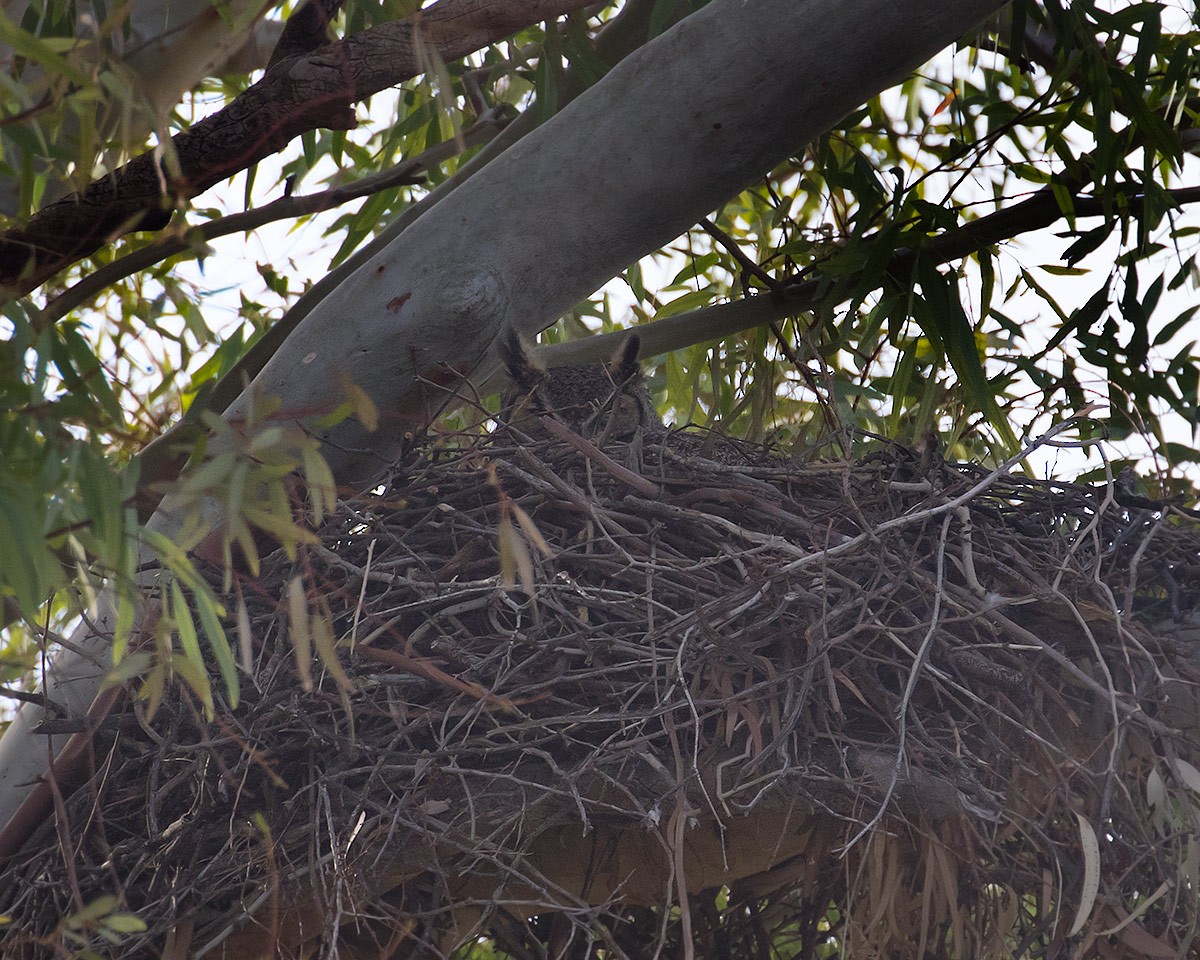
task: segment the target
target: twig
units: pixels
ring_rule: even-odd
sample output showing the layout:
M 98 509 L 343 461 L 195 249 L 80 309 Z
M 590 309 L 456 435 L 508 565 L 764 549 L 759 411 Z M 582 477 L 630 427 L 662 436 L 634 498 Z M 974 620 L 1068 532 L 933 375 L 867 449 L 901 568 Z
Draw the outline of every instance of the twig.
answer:
M 402 186 L 422 183 L 422 173 L 469 148 L 490 140 L 510 122 L 497 111 L 484 117 L 462 134 L 462 144 L 452 140 L 434 146 L 414 158 L 402 160 L 387 170 L 313 194 L 283 197 L 256 209 L 211 220 L 187 229 L 182 235 L 170 236 L 134 251 L 94 271 L 52 299 L 34 320 L 38 328 L 50 325 L 121 280 L 176 255 L 191 251 L 194 256 L 204 256 L 205 242 L 236 233 L 250 231 L 271 222 L 317 214 L 360 198 Z

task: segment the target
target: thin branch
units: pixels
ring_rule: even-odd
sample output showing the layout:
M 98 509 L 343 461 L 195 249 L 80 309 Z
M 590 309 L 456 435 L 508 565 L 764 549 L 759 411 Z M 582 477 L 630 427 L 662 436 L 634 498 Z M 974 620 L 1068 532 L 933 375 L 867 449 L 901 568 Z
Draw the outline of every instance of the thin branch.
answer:
M 65 713 L 63 708 L 43 694 L 29 692 L 0 686 L 0 698 L 14 700 L 24 703 L 29 703 L 37 705 L 50 712 L 61 714 Z
M 643 358 L 663 354 L 708 340 L 715 340 L 815 308 L 829 299 L 828 283 L 813 279 L 787 285 L 780 290 L 688 312 L 638 326 Z M 921 252 L 939 264 L 954 261 L 1029 232 L 1048 227 L 1065 216 L 1049 186 L 1021 202 L 928 240 Z M 626 335 L 624 330 L 540 348 L 537 354 L 548 366 L 604 361 Z M 879 276 L 881 282 L 885 276 L 901 277 L 909 275 L 918 252 L 899 248 Z M 1110 212 L 1100 198 L 1076 195 L 1072 200 L 1075 218 L 1102 216 Z M 1180 206 L 1200 201 L 1200 185 L 1163 191 Z M 1143 198 L 1133 195 L 1127 199 L 1129 215 L 1136 215 L 1141 209 Z
M 354 200 L 398 187 L 423 182 L 422 173 L 469 148 L 488 141 L 507 125 L 508 120 L 495 111 L 481 119 L 461 135 L 461 142 L 447 141 L 430 148 L 414 158 L 404 160 L 389 169 L 318 193 L 281 198 L 256 209 L 215 219 L 188 230 L 186 236 L 174 236 L 135 251 L 93 272 L 49 302 L 35 322 L 39 328 L 50 325 L 121 280 L 176 255 L 192 250 L 198 255 L 202 252 L 200 242 L 255 229 L 267 223 L 320 213 Z
M 0 282 L 10 296 L 25 294 L 62 269 L 129 231 L 164 228 L 177 205 L 282 149 L 292 139 L 315 128 L 352 129 L 356 123 L 353 104 L 420 73 L 432 54 L 450 62 L 509 36 L 522 28 L 587 5 L 585 0 L 444 0 L 403 22 L 385 24 L 324 47 L 307 56 L 282 60 L 226 107 L 172 138 L 167 148 L 147 151 L 121 168 L 37 212 L 25 227 L 0 235 Z
M 700 226 L 742 266 L 742 279 L 743 289 L 749 291 L 749 276 L 757 277 L 770 291 L 779 292 L 784 285 L 741 249 L 739 243 L 725 231 L 718 227 L 711 218 L 707 217 L 700 221 Z

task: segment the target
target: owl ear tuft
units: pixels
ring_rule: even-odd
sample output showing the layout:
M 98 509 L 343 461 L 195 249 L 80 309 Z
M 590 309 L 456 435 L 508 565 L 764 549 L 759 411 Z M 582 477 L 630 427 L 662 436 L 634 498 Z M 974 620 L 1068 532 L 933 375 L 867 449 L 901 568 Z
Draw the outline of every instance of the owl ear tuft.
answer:
M 635 333 L 630 333 L 617 348 L 607 367 L 608 372 L 614 384 L 620 386 L 632 380 L 640 374 L 638 359 L 640 348 L 640 336 Z
M 546 379 L 548 375 L 546 371 L 534 358 L 513 326 L 507 325 L 500 335 L 498 346 L 498 354 L 515 386 L 524 392 L 530 393 L 537 389 Z

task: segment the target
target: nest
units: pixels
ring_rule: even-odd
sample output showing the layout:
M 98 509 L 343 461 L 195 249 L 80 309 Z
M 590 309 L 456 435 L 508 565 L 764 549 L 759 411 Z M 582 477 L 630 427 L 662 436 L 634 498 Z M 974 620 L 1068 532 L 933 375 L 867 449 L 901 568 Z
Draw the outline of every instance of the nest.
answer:
M 1196 949 L 1197 708 L 1200 530 L 1177 511 L 1100 488 L 995 474 L 886 447 L 856 463 L 793 463 L 731 441 L 687 432 L 599 448 L 572 434 L 519 445 L 505 435 L 421 452 L 372 494 L 346 503 L 295 562 L 277 555 L 227 599 L 251 662 L 238 707 L 206 722 L 191 696 L 177 690 L 148 722 L 137 700 L 104 730 L 94 779 L 63 804 L 58 820 L 5 868 L 0 907 L 8 916 L 5 957 L 55 957 L 54 943 L 120 957 L 405 957 L 441 954 L 474 937 L 515 958 L 697 956 L 881 957 L 1182 956 Z M 337 658 L 297 661 L 292 626 L 299 589 L 338 641 Z M 112 922 L 115 910 L 137 914 L 148 929 Z

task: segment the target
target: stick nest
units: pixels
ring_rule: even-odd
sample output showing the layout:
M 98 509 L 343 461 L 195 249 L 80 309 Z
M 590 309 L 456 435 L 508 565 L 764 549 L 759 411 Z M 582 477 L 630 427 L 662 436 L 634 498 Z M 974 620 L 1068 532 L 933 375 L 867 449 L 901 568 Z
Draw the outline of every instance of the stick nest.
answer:
M 294 562 L 278 553 L 229 597 L 230 643 L 250 657 L 238 707 L 206 721 L 191 695 L 176 690 L 149 721 L 136 699 L 97 736 L 96 775 L 5 870 L 6 957 L 55 957 L 54 944 L 120 957 L 427 956 L 479 935 L 512 957 L 659 956 L 824 956 L 842 946 L 847 957 L 1182 956 L 1196 949 L 1197 709 L 1200 528 L 1179 511 L 1100 487 L 1041 481 L 933 461 L 888 446 L 856 463 L 793 463 L 723 438 L 684 432 L 605 447 L 562 437 L 520 444 L 501 431 L 488 440 L 423 450 L 373 493 L 345 503 Z M 295 645 L 300 608 L 315 638 L 329 625 L 338 651 L 323 658 Z M 148 929 L 129 931 L 119 912 L 136 913 Z

